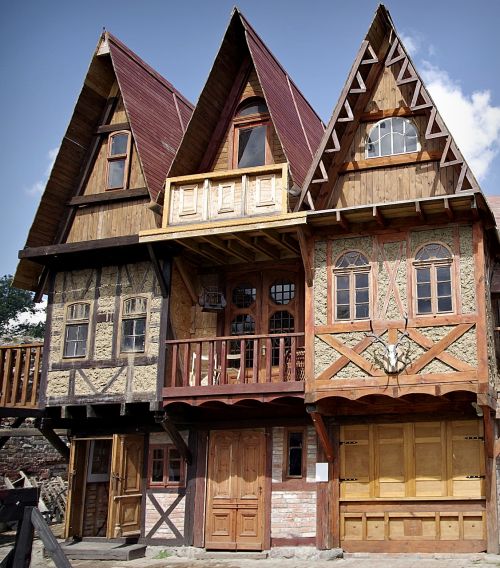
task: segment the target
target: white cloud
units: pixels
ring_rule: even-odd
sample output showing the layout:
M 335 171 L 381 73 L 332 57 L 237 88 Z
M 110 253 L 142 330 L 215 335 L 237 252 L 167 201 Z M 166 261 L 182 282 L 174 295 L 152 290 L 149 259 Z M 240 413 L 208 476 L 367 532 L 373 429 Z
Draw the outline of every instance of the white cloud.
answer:
M 32 184 L 26 191 L 27 194 L 33 196 L 39 196 L 42 194 L 53 166 L 59 150 L 59 147 L 52 149 L 47 153 L 47 157 L 48 163 L 42 178 Z
M 494 157 L 500 152 L 500 107 L 491 104 L 491 94 L 489 90 L 473 92 L 470 96 L 464 92 L 460 84 L 452 80 L 446 72 L 425 60 L 420 67 L 423 80 L 442 117 L 477 179 L 483 179 L 488 175 L 488 170 Z
M 47 304 L 46 300 L 45 300 L 36 305 L 35 313 L 25 312 L 20 313 L 14 318 L 10 320 L 7 325 L 7 328 L 11 330 L 18 326 L 20 324 L 27 324 L 27 323 L 36 325 L 37 323 L 45 321 L 46 317 L 46 310 Z
M 413 57 L 419 52 L 421 44 L 421 37 L 417 34 L 412 34 L 400 33 L 399 35 L 400 39 L 408 54 Z

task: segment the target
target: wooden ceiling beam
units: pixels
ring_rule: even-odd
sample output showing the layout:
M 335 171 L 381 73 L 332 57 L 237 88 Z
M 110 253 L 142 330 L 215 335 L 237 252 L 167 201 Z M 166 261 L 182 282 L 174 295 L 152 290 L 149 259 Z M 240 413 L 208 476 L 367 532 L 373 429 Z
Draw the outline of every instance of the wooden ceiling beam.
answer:
M 289 242 L 289 241 L 286 237 L 286 235 L 278 233 L 275 229 L 263 229 L 262 232 L 266 238 L 275 243 L 282 248 L 296 255 L 300 255 L 300 249 L 295 245 Z
M 192 239 L 178 239 L 174 241 L 176 242 L 197 255 L 197 257 L 206 257 L 208 258 L 217 264 L 224 264 L 225 260 L 223 256 L 210 249 L 209 247 L 203 247 Z
M 224 241 L 223 239 L 215 236 L 206 237 L 204 236 L 199 237 L 200 240 L 209 244 L 219 250 L 235 258 L 240 261 L 247 262 L 252 262 L 255 260 L 255 256 L 253 254 L 246 250 L 237 243 L 233 242 L 231 247 L 229 243 Z
M 375 220 L 381 227 L 385 227 L 386 225 L 386 221 L 381 212 L 379 208 L 375 205 L 373 207 L 373 216 Z
M 350 231 L 350 225 L 349 223 L 343 214 L 338 210 L 336 212 L 336 220 L 339 225 L 346 231 Z
M 237 233 L 232 233 L 231 236 L 243 245 L 256 252 L 262 253 L 263 254 L 274 260 L 279 260 L 280 256 L 279 252 L 274 248 L 270 246 L 266 246 L 260 243 L 258 237 L 246 237 L 241 234 Z
M 310 287 L 313 285 L 313 271 L 310 259 L 308 242 L 311 236 L 308 228 L 299 227 L 297 230 L 297 235 L 300 248 L 306 281 L 307 286 Z

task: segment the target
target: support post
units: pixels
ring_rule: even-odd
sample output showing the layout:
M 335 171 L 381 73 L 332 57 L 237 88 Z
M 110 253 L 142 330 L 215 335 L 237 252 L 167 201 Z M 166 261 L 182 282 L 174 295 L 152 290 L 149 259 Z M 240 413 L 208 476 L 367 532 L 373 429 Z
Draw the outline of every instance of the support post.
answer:
M 328 433 L 324 422 L 323 417 L 317 410 L 316 405 L 307 405 L 306 410 L 310 415 L 316 430 L 316 432 L 321 443 L 327 459 L 328 463 L 333 463 L 334 459 L 334 452 L 328 436 Z
M 68 464 L 69 462 L 70 451 L 68 447 L 55 432 L 50 423 L 50 419 L 42 419 L 38 428 L 42 434 L 47 440 L 61 455 Z
M 174 423 L 168 416 L 165 412 L 156 416 L 156 422 L 160 424 L 165 431 L 170 435 L 174 444 L 181 455 L 184 458 L 188 465 L 191 465 L 192 461 L 192 455 L 190 450 Z
M 498 516 L 498 503 L 496 470 L 495 447 L 495 442 L 497 434 L 496 422 L 490 406 L 482 406 L 483 414 L 484 427 L 485 469 L 486 516 L 487 534 L 487 552 L 491 554 L 499 554 Z

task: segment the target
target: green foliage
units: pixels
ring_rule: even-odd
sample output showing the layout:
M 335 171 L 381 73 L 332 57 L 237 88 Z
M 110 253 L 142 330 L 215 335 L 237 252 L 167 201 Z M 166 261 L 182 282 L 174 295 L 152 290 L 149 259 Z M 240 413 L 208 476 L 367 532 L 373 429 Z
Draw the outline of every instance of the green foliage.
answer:
M 166 550 L 162 550 L 153 558 L 156 559 L 165 559 L 169 557 L 170 555 L 170 553 Z
M 9 326 L 9 321 L 14 319 L 19 315 L 24 313 L 29 314 L 36 314 L 36 305 L 33 300 L 33 293 L 28 291 L 12 287 L 13 275 L 5 275 L 0 278 L 0 335 L 4 336 L 7 335 L 12 337 L 17 336 L 27 336 L 35 338 L 43 338 L 45 326 L 45 322 L 31 323 L 20 323 Z

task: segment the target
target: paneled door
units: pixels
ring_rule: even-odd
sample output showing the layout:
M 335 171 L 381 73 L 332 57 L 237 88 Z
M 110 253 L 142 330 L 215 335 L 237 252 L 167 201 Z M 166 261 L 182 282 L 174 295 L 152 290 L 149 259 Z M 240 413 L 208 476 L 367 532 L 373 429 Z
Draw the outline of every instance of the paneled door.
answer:
M 111 470 L 109 514 L 108 523 L 108 538 L 112 538 L 132 536 L 138 536 L 140 532 L 142 489 L 141 485 L 142 479 L 144 444 L 144 435 L 124 435 L 114 434 L 113 439 L 113 449 Z
M 207 549 L 236 550 L 262 550 L 263 546 L 264 505 L 263 496 L 265 461 L 265 435 L 263 430 L 243 430 L 239 431 L 211 431 L 210 436 L 208 463 L 208 474 L 206 520 L 205 545 Z

